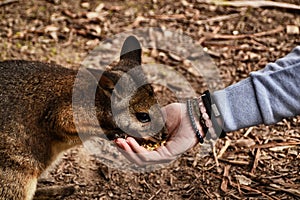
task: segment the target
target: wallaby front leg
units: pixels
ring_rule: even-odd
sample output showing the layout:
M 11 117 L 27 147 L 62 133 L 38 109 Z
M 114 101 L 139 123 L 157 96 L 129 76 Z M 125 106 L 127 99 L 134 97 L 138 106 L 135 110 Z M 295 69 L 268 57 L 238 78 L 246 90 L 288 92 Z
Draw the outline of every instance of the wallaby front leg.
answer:
M 24 174 L 24 172 L 16 170 L 4 170 L 0 168 L 0 200 L 32 200 L 33 197 L 36 189 L 37 181 L 37 177 L 33 175 L 28 175 Z

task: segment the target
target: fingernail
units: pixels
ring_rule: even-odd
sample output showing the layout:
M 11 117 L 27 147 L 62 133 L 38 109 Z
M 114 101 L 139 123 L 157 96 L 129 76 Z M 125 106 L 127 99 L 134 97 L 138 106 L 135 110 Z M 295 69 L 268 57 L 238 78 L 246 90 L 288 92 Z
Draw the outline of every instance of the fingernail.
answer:
M 127 137 L 126 140 L 127 143 L 130 143 L 135 139 L 131 137 Z
M 118 138 L 114 141 L 118 144 L 121 144 L 126 140 L 122 138 Z
M 118 139 L 117 138 L 114 142 L 119 145 L 121 144 L 121 141 Z

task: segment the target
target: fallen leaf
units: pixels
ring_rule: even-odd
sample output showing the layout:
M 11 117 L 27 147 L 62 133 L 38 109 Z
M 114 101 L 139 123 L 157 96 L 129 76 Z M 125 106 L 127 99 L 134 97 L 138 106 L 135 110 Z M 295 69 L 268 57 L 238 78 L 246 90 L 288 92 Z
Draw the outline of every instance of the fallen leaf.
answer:
M 244 139 L 242 138 L 238 140 L 233 144 L 239 147 L 246 147 L 248 148 L 256 144 L 254 140 L 252 139 Z
M 243 185 L 250 185 L 252 182 L 252 180 L 243 175 L 235 175 L 235 177 L 240 184 Z

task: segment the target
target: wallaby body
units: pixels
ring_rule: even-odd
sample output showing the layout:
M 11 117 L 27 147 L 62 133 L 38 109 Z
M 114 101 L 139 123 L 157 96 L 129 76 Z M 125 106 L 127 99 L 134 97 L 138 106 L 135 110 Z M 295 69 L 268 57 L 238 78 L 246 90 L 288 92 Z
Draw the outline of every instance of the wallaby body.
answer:
M 34 193 L 38 177 L 59 151 L 53 153 L 56 140 L 55 130 L 50 130 L 52 126 L 46 127 L 46 123 L 42 122 L 47 116 L 47 112 L 50 112 L 51 106 L 54 108 L 61 105 L 53 105 L 59 102 L 64 102 L 64 99 L 72 99 L 72 86 L 76 72 L 65 68 L 48 64 L 36 62 L 16 61 L 8 61 L 0 63 L 0 69 L 1 73 L 0 78 L 0 106 L 1 110 L 0 121 L 0 191 L 0 199 L 31 199 Z
M 74 83 L 77 76 L 78 72 L 74 70 L 64 68 L 58 65 L 26 61 L 5 61 L 0 63 L 0 182 L 0 199 L 23 200 L 27 200 L 32 199 L 35 191 L 38 177 L 56 157 L 59 153 L 66 149 L 82 143 L 77 131 L 74 123 L 72 101 L 74 89 Z M 84 80 L 78 87 L 84 90 L 90 86 L 90 80 L 95 81 L 99 84 L 96 91 L 95 100 L 96 114 L 102 128 L 109 139 L 114 139 L 115 135 L 124 133 L 115 122 L 122 123 L 126 122 L 134 129 L 149 126 L 150 116 L 144 116 L 156 102 L 153 96 L 153 89 L 149 84 L 141 87 L 130 101 L 129 109 L 131 116 L 126 116 L 121 113 L 114 121 L 111 111 L 111 95 L 113 87 L 116 83 L 122 74 L 134 67 L 141 64 L 141 50 L 135 38 L 131 37 L 124 44 L 122 49 L 125 53 L 121 56 L 119 64 L 110 71 L 103 73 L 100 82 L 97 78 Z M 81 133 L 84 137 L 82 138 L 88 139 L 91 135 L 88 130 L 87 133 Z M 130 50 L 132 42 L 134 47 L 138 46 L 139 49 Z M 92 70 L 87 76 L 91 76 L 98 71 Z M 142 113 L 142 119 L 136 119 L 138 113 Z

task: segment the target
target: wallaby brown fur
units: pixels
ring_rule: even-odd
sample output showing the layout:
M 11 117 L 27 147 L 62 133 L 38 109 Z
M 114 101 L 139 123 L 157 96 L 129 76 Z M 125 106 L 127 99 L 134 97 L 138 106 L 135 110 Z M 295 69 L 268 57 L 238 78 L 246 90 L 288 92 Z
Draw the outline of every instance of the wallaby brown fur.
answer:
M 47 63 L 17 60 L 0 62 L 0 186 L 0 200 L 29 200 L 33 198 L 36 188 L 38 177 L 56 157 L 61 151 L 82 143 L 82 139 L 87 139 L 98 134 L 89 132 L 89 124 L 81 123 L 87 129 L 79 134 L 74 123 L 74 109 L 72 105 L 75 79 L 78 75 L 78 71 Z M 119 126 L 127 127 L 129 131 L 137 131 L 151 127 L 150 122 L 155 120 L 149 117 L 150 113 L 160 115 L 159 109 L 153 109 L 153 105 L 157 104 L 154 96 L 152 87 L 148 84 L 141 86 L 134 95 L 130 97 L 129 111 L 126 115 L 122 112 L 125 108 L 122 101 L 127 97 L 122 95 L 122 89 L 117 91 L 113 101 L 111 97 L 115 85 L 121 76 L 141 64 L 141 49 L 138 42 L 134 37 L 130 36 L 125 42 L 123 46 L 119 63 L 110 70 L 103 72 L 101 78 L 97 76 L 98 70 L 86 70 L 87 79 L 78 85 L 77 89 L 82 90 L 82 97 L 85 98 L 84 92 L 93 81 L 97 81 L 97 87 L 94 104 L 98 121 L 106 136 L 110 139 L 121 137 L 124 132 Z M 112 116 L 111 106 L 112 102 L 119 106 L 115 119 Z M 138 70 L 132 74 L 144 77 Z M 132 84 L 125 85 L 123 89 L 132 86 Z M 104 137 L 101 133 L 98 137 Z

